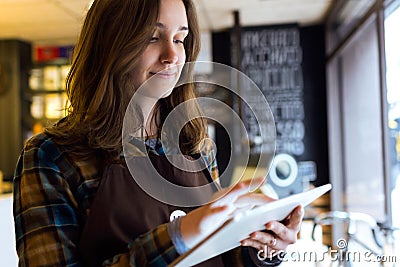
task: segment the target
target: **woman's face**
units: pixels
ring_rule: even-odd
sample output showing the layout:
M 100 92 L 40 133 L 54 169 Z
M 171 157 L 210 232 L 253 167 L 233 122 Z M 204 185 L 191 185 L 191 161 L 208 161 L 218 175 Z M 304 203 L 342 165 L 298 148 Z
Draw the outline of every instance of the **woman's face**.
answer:
M 161 0 L 161 7 L 159 17 L 155 31 L 147 47 L 139 60 L 137 67 L 133 70 L 134 85 L 137 89 L 148 80 L 144 87 L 139 90 L 139 93 L 144 96 L 159 99 L 169 96 L 179 77 L 186 57 L 183 42 L 188 34 L 188 22 L 185 7 L 182 0 Z

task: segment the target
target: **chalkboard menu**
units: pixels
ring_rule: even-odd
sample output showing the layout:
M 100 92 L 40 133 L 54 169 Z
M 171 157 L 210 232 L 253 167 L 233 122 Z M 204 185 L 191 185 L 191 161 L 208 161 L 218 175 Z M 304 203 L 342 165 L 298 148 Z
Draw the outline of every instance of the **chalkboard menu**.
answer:
M 316 179 L 313 183 L 318 186 L 329 182 L 328 175 L 328 153 L 326 109 L 325 52 L 325 42 L 324 25 L 316 25 L 304 27 L 293 24 L 291 25 L 283 25 L 244 27 L 240 28 L 240 44 L 237 40 L 236 31 L 232 30 L 217 32 L 213 32 L 213 61 L 227 64 L 239 69 L 248 76 L 258 87 L 266 98 L 274 116 L 276 132 L 276 155 L 283 154 L 288 155 L 293 158 L 298 166 L 298 178 L 289 188 L 302 187 L 298 182 L 309 179 Z M 249 139 L 252 143 L 251 154 L 260 154 L 260 127 L 248 105 L 257 107 L 260 103 L 256 97 L 247 97 L 252 101 L 248 103 L 243 103 L 238 111 L 246 127 Z M 217 129 L 217 146 L 228 151 L 229 147 L 225 143 L 226 135 Z M 217 159 L 222 169 L 227 159 L 223 156 L 227 153 L 217 154 Z M 231 47 L 230 51 L 226 50 L 227 45 Z M 287 188 L 287 194 L 292 189 Z M 281 175 L 277 169 L 277 176 Z M 238 42 L 240 50 L 238 54 Z M 242 91 L 246 88 L 238 88 Z
M 304 119 L 304 112 L 303 91 L 304 87 L 302 67 L 303 55 L 300 43 L 300 30 L 296 27 L 281 28 L 245 29 L 241 32 L 241 60 L 240 64 L 241 70 L 253 80 L 266 97 L 274 116 L 276 127 L 276 153 L 286 153 L 298 156 L 302 155 L 305 149 L 303 139 L 305 134 Z M 249 133 L 250 140 L 257 139 L 258 131 L 252 131 L 252 129 L 257 129 L 257 122 L 248 106 L 244 105 L 242 111 L 242 115 Z M 252 106 L 257 106 L 258 98 L 251 98 L 256 102 L 250 103 L 246 103 Z M 256 143 L 252 148 L 252 153 L 259 153 Z

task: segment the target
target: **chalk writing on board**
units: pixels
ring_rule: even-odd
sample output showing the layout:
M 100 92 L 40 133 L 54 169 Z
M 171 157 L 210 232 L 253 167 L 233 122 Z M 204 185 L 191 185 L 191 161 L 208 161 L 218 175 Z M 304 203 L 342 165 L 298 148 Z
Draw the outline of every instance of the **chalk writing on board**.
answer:
M 300 44 L 300 33 L 297 27 L 289 27 L 287 28 L 267 28 L 243 29 L 241 36 L 241 69 L 261 90 L 266 97 L 274 116 L 276 132 L 276 153 L 287 153 L 298 156 L 302 155 L 305 149 L 304 144 L 305 129 L 304 124 L 304 113 L 303 92 L 304 86 L 302 66 L 303 54 Z M 269 127 L 268 125 L 256 120 L 252 111 L 245 105 L 242 110 L 242 114 L 248 133 L 248 138 L 252 141 L 259 139 L 260 131 L 260 127 Z M 251 153 L 261 153 L 260 147 L 256 141 Z M 248 104 L 255 108 L 258 104 L 258 99 L 249 97 L 253 102 Z M 268 143 L 267 140 L 261 140 L 262 143 Z M 241 90 L 246 90 L 246 88 L 241 88 Z

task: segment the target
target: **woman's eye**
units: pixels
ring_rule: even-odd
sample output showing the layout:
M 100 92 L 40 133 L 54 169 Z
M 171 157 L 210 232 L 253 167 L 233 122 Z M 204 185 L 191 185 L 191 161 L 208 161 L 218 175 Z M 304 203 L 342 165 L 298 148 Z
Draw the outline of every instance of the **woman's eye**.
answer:
M 152 37 L 150 41 L 151 42 L 155 42 L 159 40 L 159 38 L 157 37 Z
M 179 40 L 177 39 L 173 41 L 176 43 L 183 44 L 184 42 L 184 40 Z

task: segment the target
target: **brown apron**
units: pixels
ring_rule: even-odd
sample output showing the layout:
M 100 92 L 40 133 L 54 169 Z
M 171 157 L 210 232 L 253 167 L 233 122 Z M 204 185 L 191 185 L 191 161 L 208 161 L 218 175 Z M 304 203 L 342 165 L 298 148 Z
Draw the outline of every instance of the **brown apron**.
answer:
M 106 167 L 95 198 L 91 206 L 90 213 L 83 230 L 78 248 L 84 263 L 88 266 L 100 266 L 105 259 L 109 259 L 118 254 L 128 252 L 127 248 L 130 241 L 138 236 L 151 230 L 162 224 L 169 222 L 171 213 L 176 210 L 181 210 L 187 213 L 194 208 L 170 206 L 157 200 L 149 195 L 141 189 L 132 177 L 126 164 L 112 164 Z M 196 172 L 186 172 L 174 167 L 164 156 L 148 155 L 154 167 L 162 177 L 175 184 L 185 186 L 198 186 L 206 184 L 213 180 L 207 170 Z M 224 266 L 221 256 L 217 256 L 196 266 Z M 135 157 L 135 164 L 143 164 L 138 166 L 144 166 L 146 159 L 145 157 Z M 136 170 L 140 173 L 133 175 L 143 175 L 146 177 L 146 170 Z

